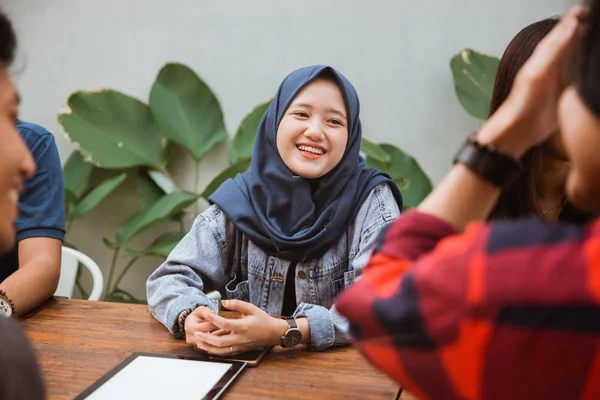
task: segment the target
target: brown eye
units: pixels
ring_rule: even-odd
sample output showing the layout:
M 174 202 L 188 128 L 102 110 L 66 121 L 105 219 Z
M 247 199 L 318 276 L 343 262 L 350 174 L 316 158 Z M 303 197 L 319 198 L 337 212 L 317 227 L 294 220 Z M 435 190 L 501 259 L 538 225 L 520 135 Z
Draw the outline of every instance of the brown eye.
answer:
M 299 112 L 294 112 L 294 115 L 304 118 L 308 118 L 308 114 L 304 112 L 298 111 Z
M 343 125 L 341 121 L 339 120 L 330 120 L 331 123 L 337 125 L 341 125 L 339 126 Z

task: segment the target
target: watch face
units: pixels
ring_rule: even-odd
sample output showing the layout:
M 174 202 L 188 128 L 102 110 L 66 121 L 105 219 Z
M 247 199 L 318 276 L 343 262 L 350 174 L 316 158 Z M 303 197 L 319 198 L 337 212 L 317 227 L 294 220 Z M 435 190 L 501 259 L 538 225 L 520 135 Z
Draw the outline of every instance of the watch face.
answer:
M 301 340 L 302 336 L 302 335 L 299 329 L 289 329 L 284 336 L 283 343 L 284 341 L 284 348 L 293 347 L 299 344 Z
M 10 303 L 5 299 L 0 297 L 0 316 L 9 317 L 13 316 L 12 315 L 12 307 Z

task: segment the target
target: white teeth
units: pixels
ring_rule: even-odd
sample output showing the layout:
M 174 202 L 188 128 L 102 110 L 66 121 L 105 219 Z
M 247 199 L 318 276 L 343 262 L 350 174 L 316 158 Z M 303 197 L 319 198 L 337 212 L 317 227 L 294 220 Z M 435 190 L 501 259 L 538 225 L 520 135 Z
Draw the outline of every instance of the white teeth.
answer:
M 18 204 L 19 199 L 19 195 L 18 191 L 14 190 L 10 190 L 8 194 L 8 195 L 10 199 L 13 203 Z
M 321 149 L 316 148 L 307 146 L 305 145 L 300 145 L 296 147 L 300 150 L 305 151 L 306 151 L 311 153 L 320 155 L 324 154 L 324 151 Z

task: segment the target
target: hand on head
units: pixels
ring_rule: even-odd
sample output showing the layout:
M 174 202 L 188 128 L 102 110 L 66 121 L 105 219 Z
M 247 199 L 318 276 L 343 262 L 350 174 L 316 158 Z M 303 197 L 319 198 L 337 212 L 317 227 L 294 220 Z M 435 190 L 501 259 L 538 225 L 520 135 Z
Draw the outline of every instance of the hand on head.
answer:
M 532 55 L 518 73 L 511 91 L 507 99 L 491 118 L 486 125 L 512 126 L 512 131 L 518 132 L 519 148 L 517 156 L 521 156 L 529 148 L 546 140 L 558 129 L 557 116 L 557 109 L 559 98 L 569 83 L 565 79 L 565 72 L 568 68 L 571 58 L 584 29 L 584 22 L 588 12 L 586 7 L 574 7 L 539 44 Z

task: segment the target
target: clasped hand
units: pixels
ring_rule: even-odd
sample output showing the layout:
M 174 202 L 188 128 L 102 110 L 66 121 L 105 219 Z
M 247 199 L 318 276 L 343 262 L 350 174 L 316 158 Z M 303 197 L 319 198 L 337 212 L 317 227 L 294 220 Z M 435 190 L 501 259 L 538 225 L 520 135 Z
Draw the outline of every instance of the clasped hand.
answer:
M 260 347 L 281 344 L 281 338 L 288 326 L 284 320 L 270 316 L 261 309 L 250 303 L 238 300 L 225 300 L 221 303 L 228 309 L 240 312 L 243 316 L 238 319 L 227 319 L 217 315 L 209 308 L 202 306 L 193 311 L 185 320 L 186 342 L 199 349 L 214 355 L 226 356 L 240 353 Z

